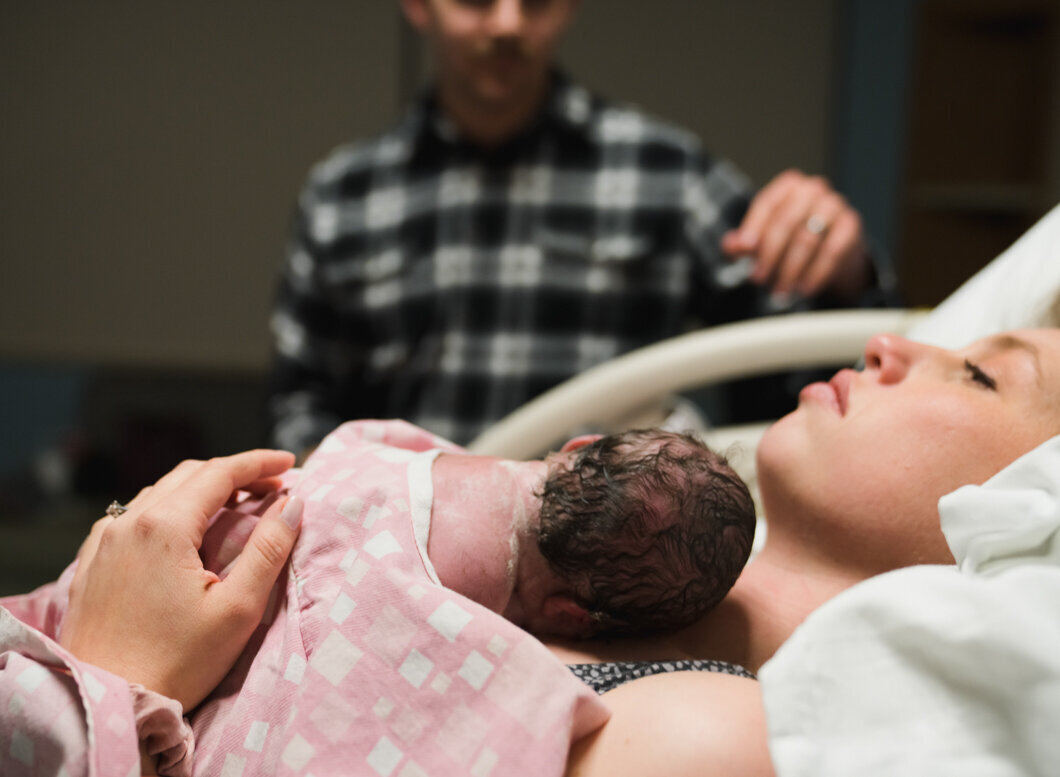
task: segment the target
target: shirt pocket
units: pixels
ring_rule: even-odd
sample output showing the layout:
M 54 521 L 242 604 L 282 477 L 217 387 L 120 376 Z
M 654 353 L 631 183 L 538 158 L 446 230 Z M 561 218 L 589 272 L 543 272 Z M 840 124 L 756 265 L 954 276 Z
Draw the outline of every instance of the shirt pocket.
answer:
M 541 252 L 543 269 L 542 276 L 549 287 L 586 295 L 638 297 L 672 294 L 674 283 L 673 273 L 680 267 L 672 253 L 664 251 L 650 233 L 639 234 L 624 230 L 603 231 L 587 234 L 541 230 L 536 237 L 538 248 Z
M 607 234 L 584 234 L 543 229 L 536 234 L 536 242 L 540 246 L 546 257 L 561 261 L 571 261 L 620 265 L 637 263 L 646 259 L 650 255 L 652 246 L 647 237 L 623 232 L 615 232 Z

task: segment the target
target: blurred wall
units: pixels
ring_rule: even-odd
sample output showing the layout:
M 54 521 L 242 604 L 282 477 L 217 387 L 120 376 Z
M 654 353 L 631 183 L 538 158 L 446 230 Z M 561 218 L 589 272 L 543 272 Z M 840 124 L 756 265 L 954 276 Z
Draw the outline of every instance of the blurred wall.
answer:
M 265 325 L 272 285 L 293 200 L 310 162 L 347 137 L 380 129 L 397 110 L 398 13 L 391 3 L 316 0 L 310 3 L 247 0 L 166 4 L 112 0 L 85 3 L 70 1 L 0 4 L 0 77 L 5 119 L 0 125 L 0 250 L 7 280 L 0 286 L 0 358 L 260 370 L 268 353 Z

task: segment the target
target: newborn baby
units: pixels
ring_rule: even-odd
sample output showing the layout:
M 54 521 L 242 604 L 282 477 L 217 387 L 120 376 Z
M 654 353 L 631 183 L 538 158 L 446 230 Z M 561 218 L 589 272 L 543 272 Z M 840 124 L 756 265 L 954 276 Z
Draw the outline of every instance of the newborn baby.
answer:
M 582 637 L 602 632 L 641 633 L 679 628 L 693 622 L 724 596 L 739 575 L 750 551 L 756 521 L 748 490 L 723 459 L 693 437 L 650 429 L 575 439 L 544 460 L 521 462 L 474 455 L 404 422 L 359 421 L 343 425 L 306 462 L 305 473 L 315 483 L 318 469 L 329 462 L 359 494 L 336 508 L 342 513 L 371 502 L 378 512 L 408 500 L 415 544 L 430 577 L 534 633 Z M 399 474 L 390 494 L 381 481 L 389 474 Z M 372 473 L 365 471 L 365 453 L 370 454 Z

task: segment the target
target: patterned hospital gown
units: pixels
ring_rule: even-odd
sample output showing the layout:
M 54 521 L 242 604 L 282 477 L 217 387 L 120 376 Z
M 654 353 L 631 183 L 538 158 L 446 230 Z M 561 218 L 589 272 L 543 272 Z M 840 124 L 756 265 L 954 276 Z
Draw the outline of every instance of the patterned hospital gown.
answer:
M 290 475 L 291 490 L 305 499 L 304 523 L 288 572 L 278 584 L 261 624 L 232 672 L 192 716 L 195 775 L 363 775 L 382 777 L 540 775 L 563 773 L 570 742 L 602 724 L 608 714 L 604 705 L 534 638 L 476 603 L 440 586 L 425 553 L 431 501 L 430 465 L 438 451 L 460 449 L 404 422 L 363 421 L 346 424 L 327 437 L 301 472 Z M 59 774 L 126 775 L 139 773 L 135 721 L 127 685 L 115 676 L 74 659 L 54 642 L 65 606 L 72 567 L 56 583 L 25 596 L 0 600 L 0 774 Z M 202 553 L 207 567 L 222 570 L 232 563 L 268 501 L 247 501 L 216 515 Z

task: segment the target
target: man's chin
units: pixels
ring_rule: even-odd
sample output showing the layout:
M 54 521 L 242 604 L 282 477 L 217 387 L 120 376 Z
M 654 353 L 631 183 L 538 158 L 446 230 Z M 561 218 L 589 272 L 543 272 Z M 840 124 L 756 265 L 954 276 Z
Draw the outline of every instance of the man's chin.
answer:
M 539 81 L 523 67 L 509 72 L 502 72 L 498 73 L 490 72 L 482 74 L 476 81 L 476 91 L 482 103 L 489 103 L 499 106 L 510 107 L 516 105 L 524 105 L 527 100 L 534 99 L 537 95 Z

